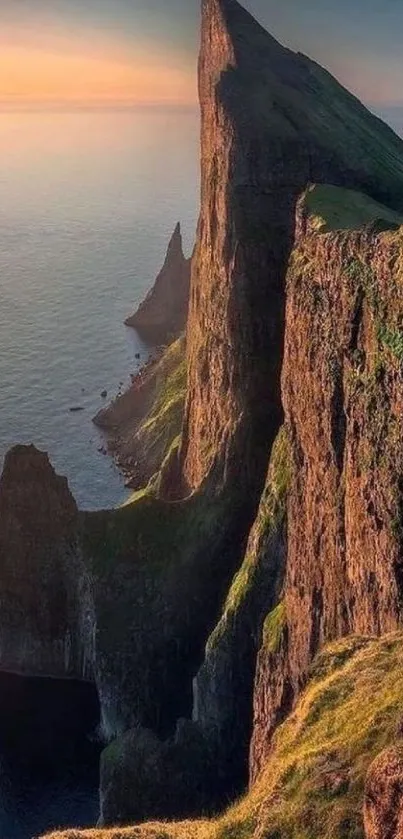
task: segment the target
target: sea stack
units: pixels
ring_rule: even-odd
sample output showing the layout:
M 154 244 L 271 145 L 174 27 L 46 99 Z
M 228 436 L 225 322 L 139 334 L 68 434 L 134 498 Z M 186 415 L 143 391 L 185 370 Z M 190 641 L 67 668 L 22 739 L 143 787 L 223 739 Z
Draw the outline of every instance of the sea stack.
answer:
M 170 240 L 164 264 L 152 288 L 136 312 L 125 321 L 126 325 L 136 329 L 143 338 L 151 344 L 164 345 L 177 338 L 184 330 L 186 325 L 189 297 L 190 273 L 191 260 L 184 257 L 180 223 L 178 223 Z

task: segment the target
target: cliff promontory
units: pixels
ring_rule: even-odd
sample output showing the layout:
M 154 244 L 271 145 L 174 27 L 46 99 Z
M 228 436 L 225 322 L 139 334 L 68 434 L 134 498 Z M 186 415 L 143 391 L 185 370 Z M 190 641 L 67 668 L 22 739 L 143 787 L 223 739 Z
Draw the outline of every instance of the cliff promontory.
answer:
M 10 616 L 16 669 L 35 670 L 41 661 L 61 672 L 68 662 L 87 663 L 84 675 L 96 683 L 109 744 L 101 760 L 101 813 L 103 825 L 206 814 L 228 804 L 251 784 L 249 794 L 219 819 L 113 830 L 105 836 L 289 839 L 363 839 L 365 826 L 371 839 L 389 812 L 392 826 L 401 824 L 400 751 L 390 752 L 401 732 L 403 556 L 403 225 L 403 142 L 312 60 L 282 47 L 234 0 L 203 0 L 199 83 L 201 107 L 201 210 L 192 268 L 186 346 L 182 338 L 162 357 L 149 381 L 146 427 L 166 436 L 151 464 L 155 477 L 120 510 L 81 514 L 44 459 L 30 450 L 11 454 L 0 488 L 0 500 L 13 526 L 0 516 L 3 615 Z M 43 641 L 34 621 L 25 617 L 35 591 L 48 590 L 51 570 L 56 593 L 66 592 L 54 631 L 52 597 L 44 597 Z M 49 488 L 30 494 L 24 463 L 34 457 L 44 465 L 38 476 Z M 36 632 L 37 646 L 24 652 L 26 632 Z M 115 406 L 130 418 L 131 402 Z M 30 536 L 37 505 L 40 527 Z M 69 514 L 66 522 L 59 510 L 64 497 Z

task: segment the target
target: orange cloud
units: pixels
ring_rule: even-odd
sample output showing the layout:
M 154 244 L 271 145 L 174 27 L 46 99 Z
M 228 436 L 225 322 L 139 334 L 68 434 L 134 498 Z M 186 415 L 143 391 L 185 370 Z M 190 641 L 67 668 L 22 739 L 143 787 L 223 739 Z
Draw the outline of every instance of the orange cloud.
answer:
M 195 85 L 192 72 L 186 67 L 175 67 L 168 60 L 165 65 L 160 56 L 140 55 L 130 62 L 126 54 L 120 61 L 115 53 L 109 56 L 74 53 L 73 49 L 63 52 L 41 49 L 34 47 L 3 43 L 0 47 L 0 100 L 13 102 L 24 100 L 53 100 L 62 102 L 77 101 L 120 101 L 138 103 L 156 103 L 189 104 L 195 100 Z

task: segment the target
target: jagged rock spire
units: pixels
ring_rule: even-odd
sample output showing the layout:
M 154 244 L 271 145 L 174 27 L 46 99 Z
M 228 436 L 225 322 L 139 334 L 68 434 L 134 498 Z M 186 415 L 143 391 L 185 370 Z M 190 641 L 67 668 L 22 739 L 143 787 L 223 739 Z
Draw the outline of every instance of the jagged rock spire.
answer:
M 188 308 L 191 260 L 184 257 L 180 222 L 178 222 L 169 242 L 164 262 L 153 286 L 136 312 L 125 321 L 126 325 L 133 327 L 146 339 L 157 344 L 166 344 L 178 337 L 185 329 Z

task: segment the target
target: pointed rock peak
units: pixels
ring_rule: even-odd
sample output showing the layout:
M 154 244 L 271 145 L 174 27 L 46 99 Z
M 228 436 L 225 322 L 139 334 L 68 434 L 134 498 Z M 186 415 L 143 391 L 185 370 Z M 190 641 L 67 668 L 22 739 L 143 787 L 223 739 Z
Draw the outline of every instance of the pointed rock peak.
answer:
M 236 34 L 237 28 L 246 26 L 252 28 L 256 31 L 261 31 L 266 36 L 268 34 L 253 16 L 238 0 L 202 0 L 202 15 L 210 19 L 215 16 L 219 15 L 222 21 L 228 28 L 232 30 L 232 34 Z
M 222 67 L 226 65 L 236 65 L 245 59 L 250 64 L 256 61 L 256 51 L 259 55 L 263 49 L 274 51 L 279 54 L 285 54 L 289 52 L 279 44 L 237 0 L 202 0 L 202 61 L 204 54 L 209 54 L 209 60 L 214 68 L 219 62 Z
M 258 147 L 258 159 L 272 160 L 265 176 L 272 184 L 273 178 L 301 189 L 309 182 L 330 183 L 367 193 L 381 203 L 401 212 L 403 207 L 403 143 L 392 130 L 369 112 L 360 102 L 314 61 L 279 44 L 237 0 L 202 0 L 202 38 L 199 67 L 199 88 L 202 116 L 202 131 L 204 146 L 213 149 L 218 136 L 244 136 L 237 148 L 250 149 L 242 167 L 243 177 Z M 209 190 L 209 181 L 214 173 L 208 173 L 204 189 Z M 222 108 L 221 117 L 216 111 L 217 104 Z
M 181 256 L 184 258 L 181 228 L 180 221 L 176 225 L 173 233 L 170 240 L 167 251 L 167 259 L 169 258 Z

